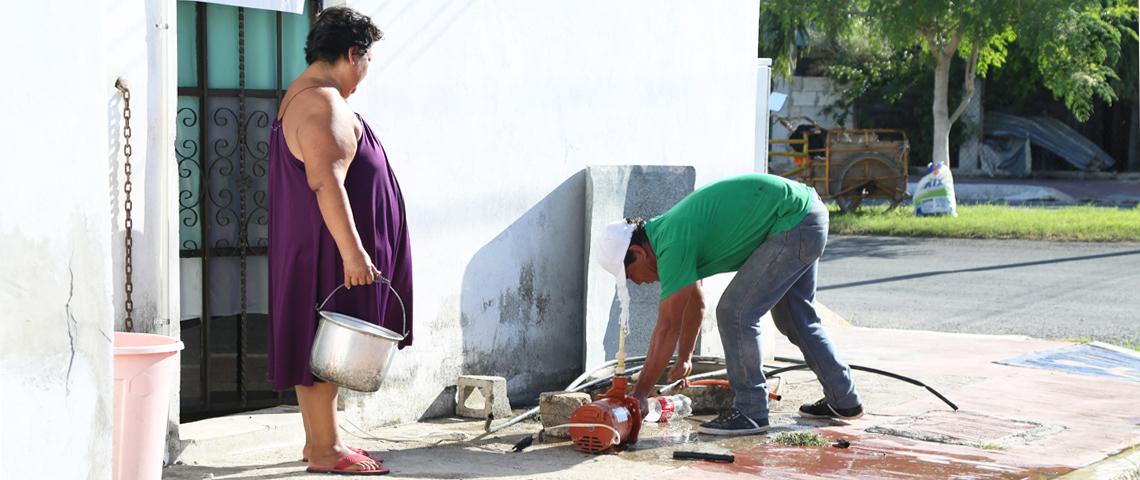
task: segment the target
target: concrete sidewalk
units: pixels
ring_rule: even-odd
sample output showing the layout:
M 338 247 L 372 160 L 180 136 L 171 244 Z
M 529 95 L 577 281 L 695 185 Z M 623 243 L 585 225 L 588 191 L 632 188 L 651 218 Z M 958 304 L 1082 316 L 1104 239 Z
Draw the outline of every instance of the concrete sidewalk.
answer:
M 857 370 L 854 374 L 868 414 L 852 423 L 805 420 L 793 414 L 800 404 L 818 399 L 822 392 L 810 373 L 801 370 L 781 375 L 784 401 L 772 403 L 774 430 L 766 435 L 726 439 L 696 434 L 697 418 L 660 427 L 646 426 L 636 447 L 614 456 L 577 453 L 567 441 L 536 445 L 521 453 L 507 453 L 517 440 L 540 429 L 537 422 L 523 422 L 476 443 L 464 443 L 482 432 L 482 422 L 445 419 L 363 433 L 345 424 L 349 443 L 381 454 L 394 477 L 437 479 L 467 478 L 542 479 L 608 478 L 727 478 L 747 475 L 754 478 L 993 478 L 1113 478 L 1122 474 L 1140 475 L 1140 382 L 1000 364 L 993 362 L 1074 345 L 1025 337 L 958 334 L 851 327 L 832 315 L 826 322 L 843 358 L 850 363 L 882 369 L 915 378 L 938 390 L 961 408 L 956 412 L 921 387 Z M 183 426 L 189 436 L 197 435 L 176 465 L 164 469 L 164 478 L 186 480 L 238 478 L 311 479 L 331 477 L 304 473 L 305 464 L 299 461 L 303 438 L 297 413 L 278 413 L 272 416 L 242 415 Z M 772 442 L 780 432 L 811 429 L 830 439 L 848 439 L 850 448 L 788 447 Z M 673 461 L 674 449 L 736 454 L 735 464 Z M 778 356 L 800 356 L 782 337 L 776 351 Z

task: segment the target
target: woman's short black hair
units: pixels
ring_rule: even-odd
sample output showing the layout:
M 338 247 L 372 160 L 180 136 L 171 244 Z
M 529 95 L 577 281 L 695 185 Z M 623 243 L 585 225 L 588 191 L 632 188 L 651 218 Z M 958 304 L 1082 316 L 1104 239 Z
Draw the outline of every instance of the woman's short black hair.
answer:
M 311 64 L 317 61 L 334 63 L 340 58 L 346 55 L 351 47 L 356 47 L 364 54 L 373 43 L 383 38 L 383 33 L 372 22 L 370 18 L 347 6 L 334 6 L 320 12 L 307 37 L 305 48 L 306 63 Z
M 635 225 L 635 229 L 631 237 L 630 246 L 635 245 L 640 245 L 644 246 L 649 242 L 644 227 L 645 221 L 639 217 L 629 217 L 625 219 L 627 223 Z M 627 250 L 624 260 L 624 264 L 627 269 L 636 260 L 636 256 L 631 252 Z

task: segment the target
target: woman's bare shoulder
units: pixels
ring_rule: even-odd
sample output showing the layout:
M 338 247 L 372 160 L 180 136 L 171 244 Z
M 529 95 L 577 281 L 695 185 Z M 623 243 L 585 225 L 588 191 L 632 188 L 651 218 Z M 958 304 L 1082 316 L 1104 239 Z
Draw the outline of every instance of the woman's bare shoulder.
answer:
M 344 103 L 335 87 L 320 85 L 290 86 L 284 97 L 278 116 L 284 122 L 287 117 L 291 119 L 313 116 L 331 116 Z

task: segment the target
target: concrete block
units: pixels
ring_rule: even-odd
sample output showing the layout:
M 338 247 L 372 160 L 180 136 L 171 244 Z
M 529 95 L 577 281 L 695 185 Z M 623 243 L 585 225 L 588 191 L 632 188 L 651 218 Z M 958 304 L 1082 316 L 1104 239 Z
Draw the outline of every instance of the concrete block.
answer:
M 663 213 L 694 190 L 696 170 L 690 166 L 592 166 L 587 169 L 586 189 L 585 256 L 586 283 L 585 288 L 584 366 L 587 370 L 615 357 L 618 340 L 617 330 L 620 306 L 616 296 L 616 279 L 593 261 L 591 251 L 594 232 L 599 232 L 609 223 L 628 217 L 636 216 L 647 219 Z M 660 291 L 660 283 L 637 286 L 630 282 L 630 332 L 626 339 L 626 351 L 629 356 L 644 355 L 656 320 Z
M 791 97 L 792 105 L 799 107 L 814 107 L 818 105 L 818 94 L 814 92 L 799 92 Z
M 507 383 L 505 378 L 493 376 L 463 375 L 457 381 L 456 415 L 461 417 L 485 419 L 488 414 L 493 414 L 496 419 L 503 419 L 511 417 L 511 409 L 507 393 Z
M 735 396 L 733 390 L 727 387 L 717 386 L 695 385 L 687 388 L 683 391 L 678 393 L 688 396 L 692 401 L 692 406 L 694 413 L 698 415 L 713 414 L 717 414 L 732 407 L 733 401 Z
M 802 80 L 802 90 L 806 92 L 823 92 L 831 90 L 832 81 L 826 77 L 800 77 Z
M 539 414 L 543 427 L 547 428 L 568 423 L 573 412 L 580 407 L 592 401 L 590 395 L 582 392 L 573 392 L 557 391 L 540 393 L 539 406 Z M 559 428 L 547 431 L 545 435 L 561 438 L 569 438 L 569 428 Z

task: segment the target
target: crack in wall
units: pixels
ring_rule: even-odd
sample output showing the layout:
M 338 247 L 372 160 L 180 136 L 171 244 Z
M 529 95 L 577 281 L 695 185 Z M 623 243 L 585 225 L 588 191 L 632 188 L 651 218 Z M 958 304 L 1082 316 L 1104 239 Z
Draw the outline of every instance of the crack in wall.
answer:
M 65 392 L 68 397 L 70 394 L 70 381 L 76 352 L 75 343 L 75 336 L 77 328 L 77 322 L 71 308 L 71 303 L 74 297 L 74 274 L 71 263 L 71 258 L 68 262 L 69 284 L 69 289 L 68 298 L 65 304 L 65 309 L 67 317 L 66 323 L 69 340 L 69 344 L 70 354 L 65 383 Z

